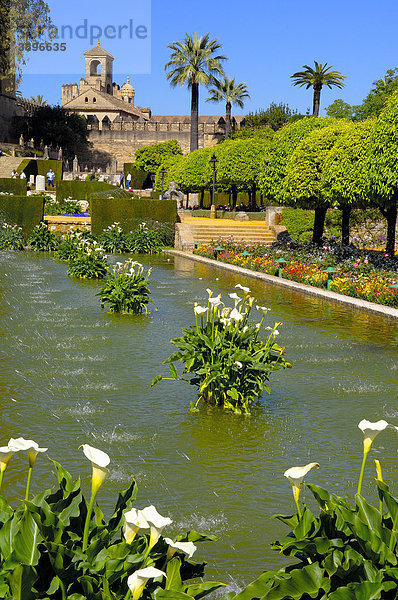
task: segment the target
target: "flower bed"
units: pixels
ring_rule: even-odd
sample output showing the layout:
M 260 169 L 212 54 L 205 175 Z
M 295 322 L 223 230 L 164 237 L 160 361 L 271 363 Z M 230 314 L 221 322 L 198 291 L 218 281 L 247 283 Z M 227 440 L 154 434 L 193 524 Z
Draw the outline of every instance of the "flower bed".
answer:
M 267 246 L 261 243 L 251 244 L 235 241 L 230 237 L 209 244 L 200 246 L 195 250 L 196 254 L 230 264 L 273 275 L 278 275 L 279 267 L 278 258 L 282 258 L 287 262 L 283 264 L 282 276 L 287 279 L 321 288 L 327 289 L 328 279 L 327 267 L 333 266 L 335 271 L 329 285 L 332 291 L 368 301 L 393 307 L 398 307 L 398 290 L 390 287 L 398 282 L 398 274 L 393 270 L 397 268 L 396 259 L 377 253 L 366 253 L 359 251 L 355 252 L 347 249 L 345 253 L 340 249 L 327 246 L 316 250 L 297 246 L 293 247 L 282 247 L 278 244 Z M 384 265 L 388 268 L 385 270 L 376 267 Z

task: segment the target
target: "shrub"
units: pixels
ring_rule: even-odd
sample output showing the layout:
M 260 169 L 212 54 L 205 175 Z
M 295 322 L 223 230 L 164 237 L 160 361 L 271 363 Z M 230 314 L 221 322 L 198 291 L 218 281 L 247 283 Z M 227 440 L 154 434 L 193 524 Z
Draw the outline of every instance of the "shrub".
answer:
M 90 233 L 77 230 L 72 230 L 62 236 L 57 250 L 57 258 L 64 261 L 68 261 L 76 257 L 79 252 L 79 245 L 83 242 L 93 243 L 91 234 Z
M 78 245 L 76 254 L 72 256 L 69 262 L 68 275 L 71 276 L 83 279 L 95 278 L 102 279 L 108 273 L 108 268 L 103 248 L 97 244 L 97 242 L 82 238 L 81 238 Z
M 102 234 L 99 237 L 100 242 L 106 252 L 113 253 L 127 253 L 130 249 L 130 245 L 129 241 L 127 237 L 120 226 L 121 223 L 115 222 L 104 230 Z
M 161 236 L 158 230 L 150 228 L 144 222 L 134 231 L 130 233 L 129 240 L 129 247 L 133 253 L 152 254 L 159 253 L 163 247 Z
M 127 598 L 165 599 L 193 598 L 198 600 L 224 584 L 214 582 L 202 583 L 189 581 L 204 576 L 204 563 L 196 563 L 191 558 L 196 549 L 196 543 L 215 539 L 192 531 L 178 536 L 175 541 L 161 535 L 165 526 L 171 524 L 172 520 L 159 514 L 153 505 L 140 510 L 132 507 L 138 493 L 134 479 L 129 488 L 119 493 L 114 509 L 107 520 L 99 506 L 94 506 L 97 495 L 107 476 L 110 459 L 107 454 L 86 444 L 82 446 L 85 455 L 92 465 L 91 497 L 89 501 L 85 498 L 79 477 L 75 482 L 70 474 L 57 461 L 51 460 L 57 485 L 30 498 L 30 482 L 36 457 L 47 449 L 39 447 L 34 441 L 19 438 L 10 440 L 8 446 L 3 448 L 1 478 L 13 452 L 28 450 L 29 470 L 25 499 L 15 508 L 1 496 L 0 526 L 2 533 L 0 537 L 0 597 L 27 600 L 123 600 Z
M 49 231 L 44 223 L 41 223 L 35 227 L 30 236 L 28 240 L 28 245 L 35 251 L 52 251 L 56 250 L 58 246 L 58 242 L 57 238 L 53 233 Z
M 0 227 L 0 250 L 4 250 L 8 249 L 13 250 L 23 250 L 25 245 L 24 238 L 22 231 L 22 228 L 15 225 L 12 226 L 4 222 Z
M 134 163 L 124 163 L 124 176 L 126 182 L 127 173 L 130 172 L 131 176 L 131 189 L 139 190 L 149 188 L 151 187 L 151 181 L 150 174 L 146 171 L 142 169 L 137 167 Z
M 292 240 L 297 241 L 309 241 L 312 236 L 312 232 L 314 224 L 314 213 L 315 212 L 301 209 L 289 208 L 284 208 L 282 215 L 282 223 L 286 228 Z
M 199 397 L 195 405 L 191 402 L 191 409 L 195 410 L 200 401 L 239 413 L 249 414 L 251 406 L 263 390 L 270 392 L 267 382 L 272 372 L 291 366 L 283 357 L 284 349 L 276 344 L 277 328 L 282 323 L 276 323 L 274 327 L 266 327 L 270 332 L 265 343 L 259 337 L 259 333 L 264 321 L 268 309 L 260 306 L 255 307 L 262 313 L 261 321 L 256 324 L 249 323 L 249 319 L 255 299 L 249 296 L 250 290 L 238 284 L 236 287 L 242 292 L 243 300 L 234 293 L 229 296 L 235 303 L 234 308 L 226 308 L 221 301 L 221 295 L 212 298 L 212 291 L 208 289 L 209 298 L 207 307 L 194 305 L 195 325 L 183 330 L 184 336 L 170 341 L 179 349 L 164 362 L 169 363 L 171 380 L 183 380 L 199 389 Z M 178 375 L 174 363 L 181 361 L 184 365 L 183 374 L 192 374 L 188 380 Z M 152 385 L 164 378 L 160 375 L 153 380 Z
M 114 266 L 111 274 L 98 293 L 101 303 L 101 308 L 107 308 L 109 313 L 140 314 L 144 309 L 147 314 L 147 304 L 151 302 L 148 284 L 148 279 L 152 270 L 150 268 L 144 276 L 144 267 L 137 262 L 130 259 L 123 264 L 119 262 Z
M 0 192 L 11 194 L 14 194 L 20 196 L 26 196 L 27 192 L 27 187 L 26 180 L 7 178 L 0 178 Z
M 0 221 L 16 224 L 21 227 L 26 240 L 29 237 L 35 226 L 39 224 L 43 219 L 43 212 L 44 202 L 43 197 L 37 196 L 17 196 L 0 194 Z
M 311 598 L 319 600 L 392 600 L 396 598 L 398 583 L 398 549 L 397 545 L 398 499 L 391 494 L 388 486 L 384 483 L 380 463 L 376 461 L 376 488 L 379 498 L 378 507 L 370 503 L 361 495 L 364 471 L 367 457 L 374 439 L 379 432 L 389 426 L 384 419 L 374 423 L 364 420 L 358 424 L 364 435 L 364 451 L 357 492 L 354 503 L 344 498 L 337 496 L 314 484 L 306 484 L 319 507 L 319 516 L 314 516 L 307 506 L 301 507 L 299 501 L 301 486 L 305 475 L 319 463 L 310 463 L 304 467 L 294 467 L 284 472 L 292 485 L 297 511 L 293 516 L 275 515 L 278 519 L 291 528 L 291 532 L 281 540 L 274 543 L 273 548 L 290 559 L 289 565 L 276 571 L 266 571 L 237 595 L 229 594 L 222 600 L 282 600 L 286 599 L 305 600 Z
M 59 202 L 70 197 L 79 200 L 89 200 L 90 194 L 97 192 L 107 191 L 109 190 L 116 191 L 118 188 L 106 182 L 92 181 L 61 181 L 57 183 L 56 196 L 58 202 Z

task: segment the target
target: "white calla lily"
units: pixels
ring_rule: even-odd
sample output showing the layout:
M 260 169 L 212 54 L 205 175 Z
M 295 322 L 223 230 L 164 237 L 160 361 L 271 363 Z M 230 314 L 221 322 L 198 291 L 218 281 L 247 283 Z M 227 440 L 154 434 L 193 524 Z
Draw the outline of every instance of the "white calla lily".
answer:
M 211 289 L 207 288 L 206 291 L 208 293 L 209 297 L 211 297 L 213 293 L 213 291 Z
M 364 419 L 358 424 L 358 428 L 363 432 L 364 438 L 364 445 L 365 451 L 369 451 L 373 441 L 380 432 L 386 429 L 390 425 L 384 420 L 380 420 L 376 422 L 371 422 L 365 419 Z
M 242 314 L 235 308 L 230 312 L 229 318 L 236 321 L 237 322 L 239 322 L 244 318 Z
M 164 538 L 165 542 L 170 546 L 167 553 L 167 559 L 170 560 L 177 551 L 182 552 L 187 555 L 188 558 L 191 558 L 195 552 L 197 548 L 193 542 L 175 542 L 169 538 Z
M 319 468 L 321 466 L 316 462 L 312 462 L 302 467 L 293 467 L 285 471 L 284 475 L 290 482 L 292 486 L 293 496 L 297 507 L 299 518 L 301 514 L 299 503 L 300 488 L 305 476 L 315 467 Z
M 221 299 L 221 294 L 213 298 L 211 296 L 208 301 L 210 301 L 208 302 L 214 306 L 217 306 L 221 304 L 222 304 Z
M 242 368 L 243 366 L 243 364 L 239 361 L 235 361 L 234 364 L 235 365 L 239 368 Z
M 171 524 L 173 521 L 168 517 L 164 517 L 159 514 L 155 506 L 152 505 L 145 508 L 141 511 L 142 516 L 146 519 L 150 526 L 150 537 L 149 548 L 152 548 L 157 542 L 159 538 L 164 527 Z
M 358 425 L 358 428 L 362 431 L 364 436 L 363 445 L 363 457 L 359 479 L 358 484 L 357 494 L 360 495 L 361 493 L 363 479 L 364 473 L 367 457 L 371 448 L 373 442 L 377 435 L 382 431 L 386 429 L 390 425 L 384 420 L 380 420 L 376 422 L 371 422 L 363 418 Z
M 140 529 L 150 529 L 150 525 L 145 518 L 142 513 L 142 511 L 133 508 L 124 514 L 125 519 L 125 523 L 123 527 L 123 534 L 125 539 L 127 543 L 131 544 Z
M 244 293 L 245 294 L 247 295 L 251 291 L 250 288 L 242 286 L 241 284 L 237 284 L 236 283 L 235 288 L 241 289 Z
M 8 463 L 13 455 L 13 454 L 19 450 L 16 450 L 11 448 L 7 445 L 8 446 L 0 447 L 0 473 L 2 473 L 6 470 Z
M 92 474 L 92 488 L 96 495 L 109 473 L 108 469 L 106 468 L 110 462 L 110 457 L 106 453 L 87 444 L 82 445 L 83 452 L 85 456 L 92 464 L 93 473 Z
M 194 307 L 194 311 L 197 315 L 201 315 L 207 312 L 208 311 L 208 307 L 204 307 L 197 305 L 195 306 Z
M 167 577 L 165 573 L 162 571 L 153 567 L 146 567 L 146 568 L 138 570 L 128 577 L 127 584 L 132 593 L 132 600 L 138 600 L 142 595 L 142 593 L 148 580 L 159 577 Z
M 270 308 L 262 306 L 256 305 L 256 309 L 263 312 L 264 316 L 268 311 L 272 310 Z
M 32 440 L 27 440 L 22 437 L 14 439 L 15 438 L 10 438 L 8 445 L 9 449 L 14 452 L 19 451 L 25 451 L 26 449 L 28 455 L 29 465 L 32 468 L 34 465 L 38 454 L 46 452 L 49 448 L 40 448 L 36 442 Z
M 230 293 L 229 296 L 231 299 L 237 301 L 235 302 L 239 302 L 243 299 L 240 297 L 234 292 L 235 293 Z

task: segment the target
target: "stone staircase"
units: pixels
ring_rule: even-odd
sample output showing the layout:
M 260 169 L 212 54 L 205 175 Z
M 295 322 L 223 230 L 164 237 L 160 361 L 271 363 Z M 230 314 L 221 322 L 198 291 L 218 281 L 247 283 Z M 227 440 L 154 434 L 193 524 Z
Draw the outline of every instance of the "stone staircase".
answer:
M 276 237 L 275 232 L 263 221 L 236 221 L 232 219 L 213 219 L 197 217 L 190 217 L 180 213 L 181 223 L 177 224 L 176 243 L 176 248 L 188 251 L 193 250 L 195 243 L 204 244 L 212 241 L 216 241 L 220 238 L 226 238 L 232 235 L 234 240 L 239 241 L 269 243 L 275 242 Z
M 13 169 L 17 170 L 23 159 L 20 157 L 6 156 L 2 156 L 0 159 L 0 178 L 10 178 L 11 173 Z

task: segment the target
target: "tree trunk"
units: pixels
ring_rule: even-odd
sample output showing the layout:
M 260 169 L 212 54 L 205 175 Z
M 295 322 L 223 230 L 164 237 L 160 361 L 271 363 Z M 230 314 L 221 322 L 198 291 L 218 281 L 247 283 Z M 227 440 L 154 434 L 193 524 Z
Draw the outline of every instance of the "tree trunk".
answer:
M 187 195 L 186 204 L 186 208 L 188 211 L 189 207 L 189 192 L 187 192 L 186 197 Z
M 253 184 L 251 190 L 251 191 L 249 194 L 249 207 L 251 211 L 255 211 L 256 209 L 256 186 L 257 185 Z
M 341 239 L 342 246 L 348 246 L 350 242 L 350 218 L 352 207 L 349 205 L 343 205 L 342 208 L 342 241 Z
M 231 132 L 232 127 L 231 122 L 231 102 L 227 102 L 226 105 L 226 121 L 225 138 L 228 138 Z
M 203 209 L 204 205 L 204 189 L 202 189 L 200 193 L 200 204 L 199 204 L 201 209 Z
M 322 239 L 324 230 L 324 226 L 327 209 L 328 208 L 324 206 L 320 206 L 315 209 L 315 215 L 314 222 L 313 235 L 312 242 L 320 247 Z
M 382 214 L 384 215 L 387 220 L 387 232 L 386 253 L 393 258 L 395 251 L 396 224 L 397 222 L 397 205 L 394 205 L 385 210 L 381 210 Z
M 191 120 L 190 143 L 190 150 L 191 152 L 198 149 L 198 119 L 199 91 L 199 87 L 198 83 L 193 83 L 191 90 Z
M 237 203 L 238 194 L 237 187 L 234 185 L 233 184 L 232 191 L 232 207 L 235 208 Z
M 317 117 L 319 116 L 320 100 L 321 89 L 315 89 L 314 87 L 313 100 L 313 116 Z

